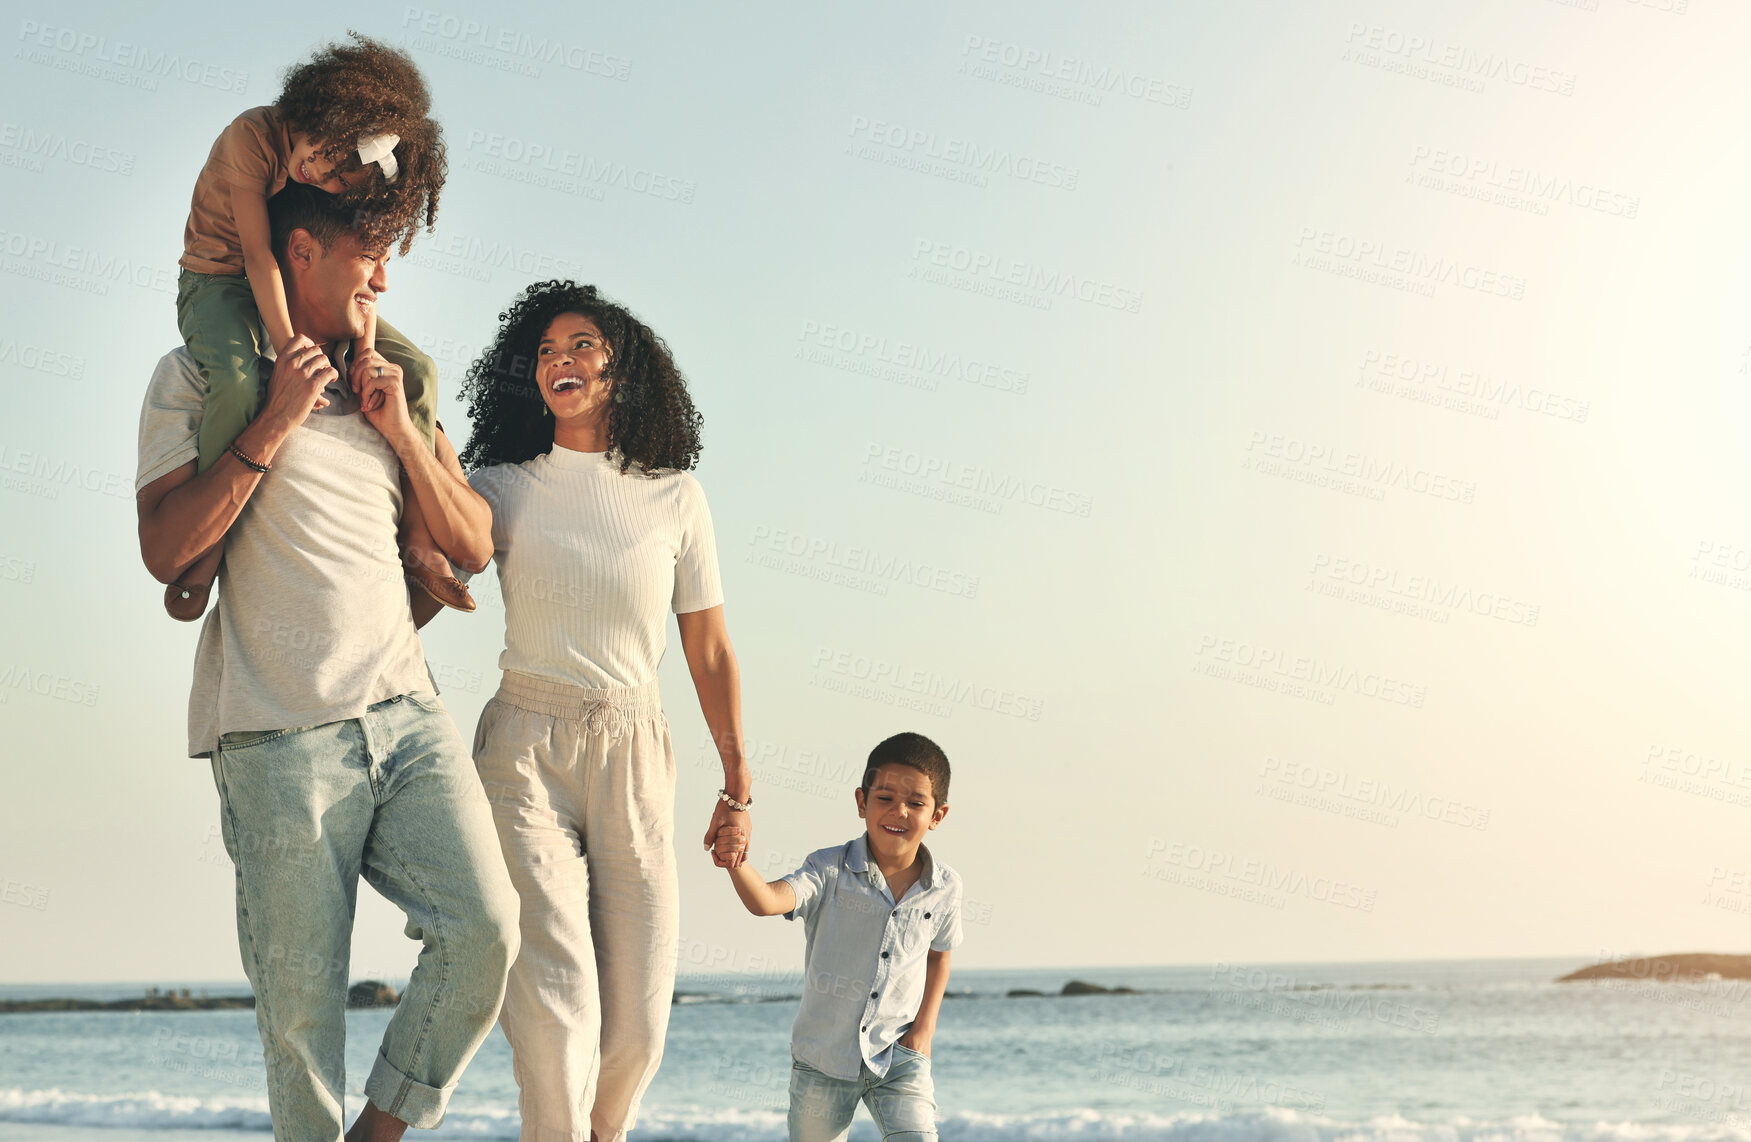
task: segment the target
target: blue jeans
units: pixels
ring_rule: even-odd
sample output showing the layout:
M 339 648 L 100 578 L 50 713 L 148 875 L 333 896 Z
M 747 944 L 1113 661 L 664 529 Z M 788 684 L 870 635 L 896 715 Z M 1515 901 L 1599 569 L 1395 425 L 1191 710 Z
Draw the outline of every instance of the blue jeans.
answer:
M 859 1078 L 852 1080 L 833 1078 L 794 1058 L 789 1089 L 788 1129 L 790 1142 L 840 1142 L 846 1137 L 859 1099 L 866 1104 L 885 1142 L 936 1142 L 935 1105 L 929 1057 L 896 1043 L 892 1050 L 887 1075 L 878 1077 L 863 1065 Z
M 372 705 L 361 718 L 296 729 L 225 734 L 212 758 L 225 844 L 236 869 L 237 924 L 243 964 L 255 994 L 276 1142 L 335 1141 L 343 1131 L 345 1007 L 356 891 L 361 875 L 408 916 L 407 935 L 423 943 L 417 966 L 389 1024 L 364 1092 L 376 1107 L 419 1128 L 437 1126 L 460 1074 L 494 1024 L 518 942 L 518 902 L 500 852 L 490 810 L 465 746 L 436 694 L 415 692 Z

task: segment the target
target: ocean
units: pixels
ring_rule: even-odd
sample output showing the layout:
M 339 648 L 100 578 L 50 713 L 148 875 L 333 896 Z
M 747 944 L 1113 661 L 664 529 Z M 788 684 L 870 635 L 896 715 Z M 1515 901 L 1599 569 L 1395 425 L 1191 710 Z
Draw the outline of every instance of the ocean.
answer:
M 1074 969 L 955 972 L 932 1050 L 943 1142 L 1058 1140 L 1146 1142 L 1699 1142 L 1751 1138 L 1751 981 L 1555 984 L 1555 977 L 1586 959 Z M 260 1139 L 269 1128 L 260 1046 L 251 1011 L 0 1014 L 0 1142 L 122 1142 Z M 662 1067 L 647 1095 L 635 1136 L 653 1142 L 779 1142 L 784 1138 L 789 1030 L 801 981 L 794 977 L 683 976 Z M 442 1128 L 408 1137 L 515 1139 L 518 1115 L 508 1047 L 496 1029 L 464 1077 Z M 349 1012 L 349 1108 L 355 1111 L 387 1010 Z M 0 987 L 0 998 L 138 996 L 145 985 Z M 1072 979 L 1135 989 L 1136 994 L 1056 995 Z M 874 1125 L 860 1109 L 851 1142 L 876 1142 Z M 209 983 L 187 985 L 222 995 L 248 988 Z

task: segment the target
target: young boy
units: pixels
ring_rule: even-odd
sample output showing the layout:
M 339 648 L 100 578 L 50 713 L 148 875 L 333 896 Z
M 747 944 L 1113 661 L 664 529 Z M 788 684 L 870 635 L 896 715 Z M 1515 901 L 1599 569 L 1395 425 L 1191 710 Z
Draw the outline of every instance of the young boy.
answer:
M 789 1125 L 790 1142 L 836 1142 L 845 1138 L 859 1099 L 868 1107 L 885 1140 L 936 1141 L 930 1045 L 949 974 L 950 950 L 960 944 L 961 880 L 921 844 L 925 833 L 938 827 L 948 812 L 949 763 L 942 750 L 922 734 L 900 733 L 880 743 L 871 753 L 855 802 L 866 832 L 845 844 L 813 852 L 797 871 L 768 884 L 744 861 L 728 870 L 737 894 L 751 913 L 804 919 L 806 936 L 805 986 L 792 1037 Z M 718 852 L 728 855 L 746 849 L 746 831 L 726 826 L 713 839 Z

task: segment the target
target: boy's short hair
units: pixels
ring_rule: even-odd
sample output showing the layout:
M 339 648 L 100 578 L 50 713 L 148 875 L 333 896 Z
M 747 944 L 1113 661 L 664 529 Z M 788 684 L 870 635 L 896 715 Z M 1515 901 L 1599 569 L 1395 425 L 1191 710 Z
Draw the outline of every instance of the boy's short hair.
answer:
M 288 271 L 288 242 L 293 231 L 299 229 L 308 231 L 326 253 L 338 238 L 354 229 L 355 210 L 340 204 L 336 196 L 328 194 L 309 185 L 288 181 L 285 187 L 268 200 L 268 216 L 273 254 L 283 274 Z
M 902 732 L 882 741 L 870 753 L 860 788 L 867 793 L 880 767 L 887 765 L 901 765 L 917 770 L 930 780 L 935 801 L 939 805 L 946 803 L 951 773 L 949 762 L 943 750 L 927 737 L 918 733 Z

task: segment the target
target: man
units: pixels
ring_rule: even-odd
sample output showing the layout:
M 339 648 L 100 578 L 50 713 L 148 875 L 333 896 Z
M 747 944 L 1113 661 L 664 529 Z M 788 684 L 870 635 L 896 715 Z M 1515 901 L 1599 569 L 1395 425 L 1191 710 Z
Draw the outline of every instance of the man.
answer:
M 137 497 L 141 553 L 154 578 L 170 584 L 214 541 L 230 533 L 218 602 L 201 631 L 189 709 L 189 755 L 211 757 L 227 850 L 236 867 L 237 922 L 243 963 L 255 993 L 276 1139 L 334 1140 L 343 1128 L 345 1000 L 355 896 L 360 873 L 408 915 L 407 933 L 425 945 L 364 1087 L 369 1103 L 346 1136 L 349 1141 L 398 1138 L 407 1126 L 437 1126 L 458 1077 L 492 1027 L 518 942 L 518 905 L 470 754 L 435 693 L 416 632 L 397 548 L 402 468 L 443 553 L 463 568 L 482 570 L 491 557 L 490 508 L 468 485 L 441 429 L 435 457 L 408 419 L 400 369 L 374 352 L 363 359 L 358 393 L 343 381 L 341 350 L 360 335 L 386 281 L 386 251 L 365 249 L 333 197 L 293 184 L 269 202 L 270 228 L 295 338 L 270 366 L 258 414 L 223 458 L 197 477 L 196 452 L 204 383 L 185 347 L 169 353 L 157 365 L 142 412 Z

